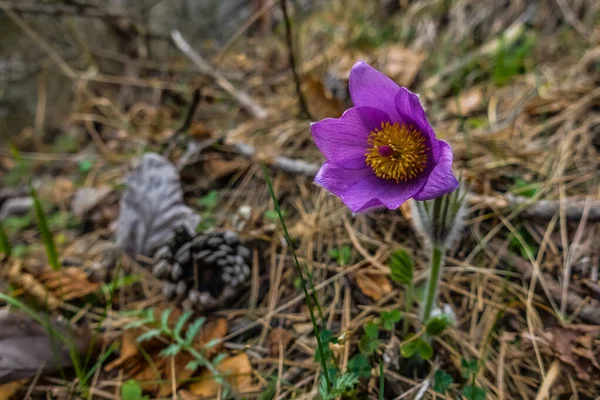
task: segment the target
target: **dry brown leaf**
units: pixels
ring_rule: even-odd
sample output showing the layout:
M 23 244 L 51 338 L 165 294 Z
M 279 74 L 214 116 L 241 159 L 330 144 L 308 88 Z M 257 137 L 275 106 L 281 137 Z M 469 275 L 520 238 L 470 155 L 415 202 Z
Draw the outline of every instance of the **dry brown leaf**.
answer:
M 381 55 L 378 60 L 382 72 L 389 76 L 397 83 L 402 86 L 409 87 L 414 81 L 420 70 L 422 64 L 425 59 L 425 55 L 421 53 L 404 47 L 400 45 L 389 45 L 380 50 Z
M 252 367 L 249 359 L 246 353 L 241 353 L 235 356 L 223 359 L 216 367 L 218 371 L 225 375 L 227 380 L 234 390 L 242 390 L 250 386 L 252 382 L 251 376 L 252 372 Z M 203 398 L 208 398 L 216 396 L 222 387 L 212 376 L 210 372 L 205 370 L 201 375 L 198 382 L 192 384 L 189 389 L 192 393 Z
M 447 111 L 453 115 L 467 116 L 481 110 L 485 107 L 483 89 L 476 87 L 460 93 L 458 97 L 451 98 L 447 104 Z
M 522 333 L 522 337 L 530 341 L 536 341 L 543 345 L 541 348 L 542 352 L 556 356 L 564 363 L 572 366 L 575 370 L 579 379 L 587 381 L 591 379 L 590 371 L 595 368 L 596 374 L 600 371 L 600 367 L 594 350 L 596 345 L 593 343 L 597 340 L 600 333 L 599 327 L 582 325 L 573 325 L 568 327 L 562 327 L 558 326 L 542 332 L 533 339 L 528 332 Z
M 355 274 L 357 284 L 362 292 L 367 296 L 376 301 L 380 300 L 383 296 L 390 293 L 393 289 L 391 283 L 387 277 L 383 275 L 377 274 L 372 274 L 360 272 Z
M 41 274 L 38 278 L 43 285 L 48 289 L 53 296 L 64 301 L 67 301 L 83 297 L 96 292 L 100 288 L 100 284 L 90 281 L 85 271 L 80 268 L 74 267 L 67 267 L 56 271 L 48 269 Z
M 141 382 L 143 390 L 154 393 L 161 397 L 167 396 L 172 393 L 173 387 L 177 388 L 191 377 L 194 372 L 187 368 L 188 363 L 194 359 L 189 353 L 182 351 L 174 359 L 161 357 L 159 353 L 169 344 L 161 339 L 154 339 L 138 344 L 137 339 L 145 330 L 141 328 L 127 330 L 123 336 L 121 349 L 119 358 L 110 363 L 105 368 L 106 372 L 119 368 L 129 377 Z M 217 345 L 206 351 L 202 350 L 205 344 L 215 339 L 220 339 L 226 335 L 228 327 L 227 320 L 221 318 L 205 324 L 201 332 L 195 339 L 194 348 L 200 351 L 208 358 L 212 357 L 220 350 L 221 346 Z M 181 310 L 175 308 L 169 316 L 169 325 L 173 326 L 182 314 Z M 164 307 L 155 309 L 155 318 L 159 319 Z M 186 325 L 182 334 L 185 335 Z M 144 351 L 140 353 L 140 346 Z M 175 386 L 172 381 L 174 375 Z
M 16 259 L 9 267 L 6 273 L 9 282 L 39 303 L 39 304 L 44 305 L 47 309 L 52 310 L 58 308 L 61 303 L 57 298 L 44 287 L 34 275 L 27 272 L 23 269 L 22 261 Z
M 310 75 L 304 82 L 304 93 L 307 99 L 307 105 L 313 119 L 319 120 L 330 117 L 335 118 L 340 117 L 344 110 L 343 104 L 331 94 L 327 92 L 321 80 Z
M 285 352 L 289 343 L 293 338 L 293 337 L 289 330 L 279 327 L 271 329 L 269 337 L 270 342 L 269 347 L 271 356 L 276 357 L 280 356 L 280 347 Z
M 72 350 L 81 355 L 90 350 L 89 346 L 91 338 L 87 330 L 71 327 L 66 321 L 54 319 L 50 320 L 43 324 L 33 319 L 25 313 L 0 310 L 0 384 L 6 383 L 34 376 L 39 373 L 53 373 L 61 369 L 72 367 Z M 51 337 L 48 332 L 54 332 Z
M 243 167 L 247 163 L 241 159 L 235 159 L 229 160 L 222 158 L 205 158 L 203 166 L 206 173 L 206 178 L 211 181 L 219 179 L 230 175 L 234 173 Z
M 9 383 L 1 384 L 0 387 L 0 400 L 9 400 L 27 383 L 28 379 L 21 379 L 23 380 L 14 381 Z
M 192 124 L 189 130 L 189 135 L 195 139 L 201 141 L 212 138 L 212 131 L 207 127 L 203 124 L 198 122 Z

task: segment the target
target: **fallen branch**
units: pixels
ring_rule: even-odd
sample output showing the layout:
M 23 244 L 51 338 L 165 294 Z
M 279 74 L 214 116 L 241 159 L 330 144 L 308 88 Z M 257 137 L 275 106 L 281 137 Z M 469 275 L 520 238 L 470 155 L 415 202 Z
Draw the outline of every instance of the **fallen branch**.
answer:
M 507 194 L 500 196 L 483 196 L 474 194 L 470 194 L 466 200 L 472 205 L 482 205 L 493 208 L 500 209 L 508 208 L 511 209 L 522 207 L 532 201 L 529 198 Z M 522 210 L 519 214 L 520 218 L 531 219 L 540 219 L 549 220 L 560 211 L 561 205 L 560 200 L 537 200 Z M 565 198 L 563 204 L 565 216 L 567 220 L 578 221 L 582 218 L 585 208 L 586 199 L 578 200 L 570 198 Z M 595 222 L 600 220 L 600 201 L 595 201 L 589 200 L 587 220 Z
M 177 47 L 181 51 L 191 60 L 201 73 L 205 74 L 213 78 L 218 85 L 229 94 L 245 109 L 255 118 L 260 119 L 266 118 L 268 114 L 266 110 L 252 99 L 246 92 L 237 89 L 224 77 L 218 72 L 197 52 L 191 47 L 178 30 L 174 30 L 171 34 L 172 39 Z
M 551 296 L 558 303 L 564 301 L 569 312 L 574 313 L 582 319 L 590 323 L 596 324 L 600 324 L 600 303 L 596 300 L 587 300 L 576 294 L 571 292 L 567 293 L 566 298 L 562 299 L 563 291 L 561 285 L 557 282 L 548 274 L 542 274 L 545 279 L 545 288 L 547 291 L 547 295 Z M 523 275 L 524 279 L 529 280 L 533 277 L 534 270 L 532 265 L 523 259 L 515 255 L 510 253 L 499 243 L 493 241 L 488 244 L 491 251 L 498 254 L 500 258 L 514 266 Z

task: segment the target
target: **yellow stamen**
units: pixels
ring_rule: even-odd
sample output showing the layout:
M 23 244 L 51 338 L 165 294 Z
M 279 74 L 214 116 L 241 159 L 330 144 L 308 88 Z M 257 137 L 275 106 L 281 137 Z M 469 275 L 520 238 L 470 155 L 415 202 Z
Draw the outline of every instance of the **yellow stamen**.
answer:
M 392 179 L 399 183 L 400 180 L 405 181 L 416 177 L 423 172 L 427 164 L 427 151 L 431 149 L 426 147 L 425 136 L 419 131 L 413 127 L 396 123 L 392 124 L 386 122 L 381 124 L 381 129 L 376 129 L 370 133 L 368 143 L 372 146 L 368 148 L 366 154 L 366 162 L 373 170 L 376 176 L 386 179 Z

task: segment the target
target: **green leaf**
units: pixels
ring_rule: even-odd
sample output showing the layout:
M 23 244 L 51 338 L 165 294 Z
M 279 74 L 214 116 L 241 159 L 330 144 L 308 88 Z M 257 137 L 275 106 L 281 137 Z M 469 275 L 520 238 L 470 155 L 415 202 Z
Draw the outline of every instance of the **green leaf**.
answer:
M 530 183 L 521 178 L 517 178 L 513 187 L 511 191 L 513 194 L 522 196 L 530 198 L 534 197 L 541 190 L 541 186 L 538 182 Z
M 370 378 L 371 376 L 371 366 L 368 359 L 365 355 L 358 353 L 348 361 L 348 370 L 354 374 L 359 377 Z
M 268 221 L 277 222 L 279 219 L 279 215 L 278 217 L 277 211 L 273 210 L 268 210 L 264 212 L 264 215 L 265 219 L 270 220 Z M 285 210 L 281 210 L 283 217 L 286 217 L 287 213 L 286 214 Z
M 172 311 L 172 309 L 171 308 L 164 310 L 161 314 L 161 327 L 164 332 L 169 331 L 168 320 L 169 322 L 169 317 Z
M 478 362 L 475 358 L 474 360 L 462 359 L 461 362 L 462 376 L 466 379 L 468 378 L 473 374 L 477 373 L 479 366 L 478 367 Z
M 419 337 L 403 344 L 400 348 L 401 353 L 403 357 L 408 358 L 412 357 L 415 353 L 419 353 L 420 357 L 426 360 L 430 358 L 433 354 L 433 350 L 430 344 L 426 341 Z
M 200 362 L 196 360 L 192 360 L 186 365 L 185 369 L 187 369 L 191 371 L 196 371 L 201 365 L 201 363 Z
M 58 255 L 53 237 L 49 230 L 46 218 L 42 205 L 35 189 L 32 186 L 30 190 L 34 203 L 34 208 L 36 213 L 38 224 L 38 228 L 46 249 L 48 261 L 53 270 L 57 271 L 61 268 L 60 261 L 59 263 Z
M 91 170 L 93 166 L 93 162 L 91 160 L 87 159 L 83 159 L 78 162 L 78 168 L 79 172 L 83 173 L 87 173 Z
M 136 340 L 136 341 L 140 343 L 146 341 L 153 339 L 161 335 L 161 331 L 162 333 L 161 329 L 152 329 L 145 332 L 139 336 Z
M 323 345 L 327 345 L 330 343 L 337 343 L 338 341 L 331 330 L 326 329 L 322 329 L 319 333 L 320 335 L 321 341 Z
M 435 372 L 434 377 L 434 383 L 433 387 L 436 392 L 443 394 L 449 389 L 450 385 L 452 385 L 454 381 L 452 376 L 446 372 L 440 369 Z
M 419 338 L 417 341 L 417 345 L 419 354 L 422 359 L 426 360 L 430 359 L 433 355 L 433 349 L 431 345 L 426 341 Z
M 468 400 L 486 400 L 486 395 L 485 391 L 481 388 L 475 385 L 465 385 L 463 388 L 462 393 L 464 397 Z
M 210 349 L 216 346 L 220 343 L 221 343 L 221 339 L 215 338 L 216 339 L 212 339 L 202 347 L 205 349 Z
M 344 245 L 337 248 L 329 249 L 329 256 L 337 260 L 338 264 L 342 266 L 349 264 L 351 259 L 351 253 L 352 249 L 346 245 Z
M 382 312 L 380 316 L 383 323 L 383 328 L 388 331 L 390 331 L 394 328 L 395 324 L 401 320 L 402 316 L 400 311 L 398 310 L 392 310 L 390 311 L 386 311 Z
M 373 353 L 379 346 L 380 342 L 378 338 L 372 338 L 365 334 L 360 340 L 359 343 L 359 350 L 364 354 L 368 355 Z
M 192 312 L 188 310 L 183 313 L 176 323 L 173 333 L 176 338 L 181 338 L 181 332 L 184 326 L 191 317 L 193 314 Z
M 225 353 L 219 353 L 211 360 L 212 364 L 216 366 L 217 365 L 223 361 L 227 356 L 227 354 Z
M 374 339 L 378 338 L 379 334 L 379 329 L 376 323 L 372 322 L 367 322 L 364 327 L 365 335 L 370 338 Z
M 426 330 L 429 335 L 435 336 L 439 335 L 445 331 L 453 322 L 451 318 L 447 314 L 442 314 L 442 315 L 435 317 L 429 319 L 426 324 Z
M 197 204 L 207 210 L 214 210 L 218 203 L 218 194 L 219 194 L 217 190 L 212 190 L 205 195 L 197 200 Z
M 11 248 L 10 243 L 6 234 L 3 227 L 3 225 L 0 221 L 0 253 L 5 255 L 6 257 L 10 257 L 11 252 Z
M 354 386 L 358 383 L 358 378 L 355 374 L 351 373 L 345 373 L 337 378 L 335 381 L 335 385 L 330 396 L 340 397 L 354 390 Z
M 143 396 L 143 392 L 138 382 L 134 380 L 128 380 L 121 385 L 121 400 L 147 400 L 149 396 Z
M 416 339 L 405 343 L 401 345 L 400 349 L 401 353 L 404 358 L 409 358 L 413 356 L 418 350 L 417 339 Z
M 188 328 L 186 334 L 185 343 L 191 346 L 194 338 L 199 332 L 201 328 L 204 324 L 206 320 L 204 317 L 203 317 L 196 319 Z
M 414 264 L 412 258 L 403 250 L 397 250 L 389 256 L 388 262 L 391 272 L 391 278 L 396 282 L 404 285 L 408 285 L 412 283 L 413 279 L 414 269 Z
M 165 358 L 170 357 L 176 356 L 181 350 L 182 348 L 180 344 L 170 344 L 170 345 L 159 353 L 160 356 Z

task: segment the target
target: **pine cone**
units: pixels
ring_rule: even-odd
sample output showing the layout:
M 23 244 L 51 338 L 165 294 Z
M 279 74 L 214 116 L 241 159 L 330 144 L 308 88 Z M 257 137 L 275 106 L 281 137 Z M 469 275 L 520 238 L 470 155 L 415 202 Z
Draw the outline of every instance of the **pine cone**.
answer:
M 178 228 L 170 243 L 160 248 L 154 254 L 152 274 L 163 281 L 163 293 L 167 298 L 183 302 L 188 302 L 191 307 L 200 310 L 205 310 L 214 308 L 233 298 L 238 294 L 241 287 L 248 279 L 250 275 L 250 269 L 248 265 L 251 255 L 251 251 L 239 242 L 239 236 L 234 231 L 211 232 L 193 236 L 183 228 Z

